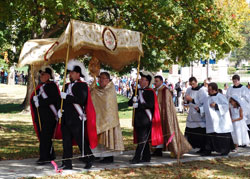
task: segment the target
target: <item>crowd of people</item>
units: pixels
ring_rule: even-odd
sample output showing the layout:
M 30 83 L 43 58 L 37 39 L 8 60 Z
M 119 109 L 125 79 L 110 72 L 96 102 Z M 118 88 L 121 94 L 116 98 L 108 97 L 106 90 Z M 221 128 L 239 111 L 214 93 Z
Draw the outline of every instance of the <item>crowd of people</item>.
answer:
M 136 84 L 132 78 L 124 77 L 121 78 L 113 77 L 107 72 L 101 72 L 98 77 L 98 81 L 93 80 L 92 84 L 88 84 L 88 75 L 82 63 L 73 59 L 68 65 L 68 70 L 70 82 L 66 84 L 65 91 L 60 92 L 56 82 L 52 80 L 54 77 L 54 72 L 52 68 L 48 66 L 42 67 L 40 71 L 40 83 L 31 97 L 31 110 L 34 127 L 40 142 L 39 150 L 40 152 L 40 157 L 36 164 L 44 165 L 55 158 L 55 153 L 53 147 L 52 138 L 63 139 L 63 156 L 62 169 L 72 169 L 72 158 L 73 156 L 72 145 L 77 145 L 82 155 L 81 160 L 86 163 L 85 169 L 91 168 L 95 159 L 100 158 L 100 163 L 110 163 L 114 162 L 114 157 L 121 154 L 124 150 L 124 145 L 119 120 L 116 94 L 123 94 L 129 98 L 128 105 L 134 107 L 134 116 L 133 120 L 134 134 L 134 141 L 137 146 L 135 152 L 134 156 L 130 162 L 132 164 L 146 162 L 150 162 L 152 156 L 162 157 L 164 149 L 170 151 L 172 157 L 179 158 L 193 148 L 200 148 L 198 152 L 202 155 L 210 155 L 214 151 L 218 152 L 222 155 L 226 155 L 231 151 L 239 146 L 247 145 L 250 143 L 248 133 L 250 125 L 250 116 L 249 112 L 250 102 L 250 90 L 240 84 L 240 77 L 237 75 L 233 76 L 233 86 L 229 87 L 225 95 L 219 93 L 217 84 L 208 80 L 203 85 L 199 85 L 195 77 L 191 77 L 188 82 L 182 83 L 180 79 L 174 86 L 165 80 L 159 75 L 153 76 L 152 73 L 145 71 L 140 71 L 140 79 L 138 85 L 138 90 L 135 90 Z M 178 107 L 183 103 L 183 108 L 189 108 L 186 123 L 185 136 L 180 130 L 177 117 Z M 149 142 L 151 142 L 151 148 Z
M 0 79 L 1 83 L 7 83 L 8 73 L 8 72 L 2 69 L 0 74 L 1 80 Z
M 14 83 L 17 84 L 22 85 L 26 85 L 28 80 L 28 74 L 26 73 L 23 72 L 25 71 L 19 71 L 15 70 L 14 73 L 13 79 L 14 77 Z M 0 75 L 0 82 L 6 84 L 8 83 L 8 78 L 10 74 L 10 72 L 9 74 L 6 70 L 2 69 Z

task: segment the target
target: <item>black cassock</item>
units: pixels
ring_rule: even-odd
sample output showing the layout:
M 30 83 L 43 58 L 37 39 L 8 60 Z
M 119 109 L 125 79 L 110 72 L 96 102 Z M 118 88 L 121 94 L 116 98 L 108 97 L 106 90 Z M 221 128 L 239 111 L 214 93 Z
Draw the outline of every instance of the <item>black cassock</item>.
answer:
M 54 159 L 55 157 L 54 150 L 52 144 L 52 139 L 54 132 L 56 124 L 57 116 L 57 112 L 60 107 L 60 97 L 59 90 L 57 86 L 54 82 L 49 81 L 40 86 L 36 91 L 39 101 L 39 107 L 38 107 L 40 118 L 42 131 L 40 131 L 39 123 L 37 113 L 36 107 L 35 107 L 33 99 L 31 99 L 31 100 L 33 111 L 35 115 L 35 121 L 37 128 L 38 132 L 38 136 L 40 139 L 39 152 L 40 150 L 40 161 L 49 161 Z M 50 105 L 54 105 L 54 112 L 52 109 Z M 48 96 L 46 98 L 42 97 L 44 96 Z M 41 92 L 44 91 L 44 93 Z
M 64 101 L 63 106 L 64 112 L 63 112 L 61 128 L 63 140 L 63 158 L 72 158 L 72 140 L 74 139 L 78 146 L 81 152 L 82 152 L 82 121 L 79 116 L 79 114 L 73 104 L 79 104 L 81 108 L 85 107 L 87 103 L 88 87 L 86 83 L 79 82 L 75 82 L 71 88 L 72 94 L 68 94 L 66 98 Z M 93 158 L 92 152 L 89 145 L 89 140 L 87 135 L 86 126 L 86 122 L 85 120 L 84 141 L 84 155 L 91 155 L 87 157 L 86 157 L 88 161 L 92 161 L 94 157 Z M 65 160 L 64 163 L 67 167 L 72 165 L 72 161 L 70 160 Z M 66 92 L 70 84 L 66 84 L 65 90 Z
M 135 108 L 134 128 L 136 135 L 138 144 L 136 150 L 135 155 L 133 159 L 135 161 L 150 161 L 151 157 L 148 139 L 150 139 L 151 133 L 152 122 L 149 118 L 149 117 L 146 113 L 145 109 L 149 109 L 151 111 L 152 117 L 154 113 L 154 94 L 152 90 L 148 90 L 138 89 L 138 97 L 139 95 L 139 91 L 142 91 L 142 94 L 145 101 L 145 103 L 141 103 L 140 99 L 138 102 L 138 108 Z M 128 105 L 131 106 L 133 105 L 133 100 L 134 94 L 130 100 L 129 99 Z

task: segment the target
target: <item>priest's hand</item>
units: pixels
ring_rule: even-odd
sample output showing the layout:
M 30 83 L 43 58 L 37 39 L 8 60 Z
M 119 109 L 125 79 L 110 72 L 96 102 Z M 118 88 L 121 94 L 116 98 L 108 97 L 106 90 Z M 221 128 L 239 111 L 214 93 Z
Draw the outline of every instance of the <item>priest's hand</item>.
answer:
M 215 102 L 214 102 L 210 104 L 210 107 L 215 108 L 216 104 Z
M 63 92 L 60 93 L 62 99 L 66 99 L 67 95 L 67 93 Z
M 193 98 L 191 96 L 187 95 L 185 96 L 185 100 L 186 100 L 190 102 L 192 102 Z

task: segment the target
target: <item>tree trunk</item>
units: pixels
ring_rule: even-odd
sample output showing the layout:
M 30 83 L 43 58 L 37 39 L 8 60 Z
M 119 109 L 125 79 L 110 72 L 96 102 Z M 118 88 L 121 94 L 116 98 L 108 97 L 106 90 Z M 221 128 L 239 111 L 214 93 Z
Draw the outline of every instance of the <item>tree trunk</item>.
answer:
M 33 91 L 34 91 L 33 84 L 32 76 L 33 74 L 32 75 L 33 71 L 32 73 L 31 68 L 29 65 L 28 74 L 27 88 L 26 95 L 22 104 L 23 112 L 29 112 L 30 110 L 30 97 Z M 34 73 L 35 79 L 37 79 L 38 75 L 37 76 L 37 71 L 38 70 L 34 69 L 35 72 Z M 36 80 L 34 81 L 37 83 L 38 80 Z M 35 84 L 36 87 L 37 84 Z

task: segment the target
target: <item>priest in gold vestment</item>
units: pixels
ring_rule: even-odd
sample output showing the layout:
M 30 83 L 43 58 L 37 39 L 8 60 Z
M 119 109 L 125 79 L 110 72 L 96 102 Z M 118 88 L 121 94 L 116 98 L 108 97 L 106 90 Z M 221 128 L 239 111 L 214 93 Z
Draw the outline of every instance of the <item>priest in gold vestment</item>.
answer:
M 112 163 L 115 155 L 121 154 L 124 149 L 124 145 L 120 125 L 118 113 L 118 109 L 117 98 L 114 84 L 113 83 L 110 78 L 110 74 L 106 72 L 101 72 L 99 76 L 99 86 L 95 85 L 91 88 L 91 95 L 93 103 L 95 108 L 96 114 L 96 123 L 98 138 L 98 145 L 97 149 L 93 150 L 94 155 L 97 157 L 105 157 L 99 162 L 104 163 Z
M 163 149 L 168 150 L 171 152 L 171 156 L 174 157 L 180 158 L 183 154 L 189 152 L 192 148 L 180 130 L 176 113 L 175 105 L 174 107 L 172 96 L 170 92 L 167 87 L 163 84 L 163 80 L 162 76 L 157 75 L 159 76 L 155 76 L 155 90 L 157 95 L 159 106 L 162 124 L 162 127 L 164 139 L 164 144 L 156 147 L 156 149 L 152 155 L 155 156 L 162 156 L 162 151 Z M 173 137 L 171 141 L 166 148 L 166 144 L 171 136 Z

